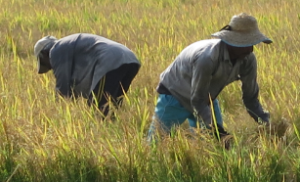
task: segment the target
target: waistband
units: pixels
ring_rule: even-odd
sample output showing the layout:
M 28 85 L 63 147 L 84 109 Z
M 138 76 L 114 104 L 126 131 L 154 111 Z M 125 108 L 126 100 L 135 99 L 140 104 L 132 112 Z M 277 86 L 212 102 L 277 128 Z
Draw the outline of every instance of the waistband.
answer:
M 172 95 L 170 91 L 161 83 L 160 82 L 156 89 L 159 94 L 161 94 Z

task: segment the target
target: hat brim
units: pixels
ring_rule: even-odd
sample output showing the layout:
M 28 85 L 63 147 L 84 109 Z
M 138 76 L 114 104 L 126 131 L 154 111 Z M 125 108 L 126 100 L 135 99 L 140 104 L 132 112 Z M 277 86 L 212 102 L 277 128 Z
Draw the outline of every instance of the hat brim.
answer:
M 225 42 L 227 44 L 237 47 L 247 47 L 255 45 L 260 43 L 261 42 L 268 44 L 272 43 L 272 40 L 267 37 L 264 35 L 259 31 L 249 33 L 245 32 L 239 32 L 227 30 L 222 30 L 220 31 L 215 33 L 210 36 L 217 38 L 218 38 Z
M 50 69 L 48 67 L 44 66 L 40 63 L 40 60 L 38 56 L 37 59 L 37 70 L 38 74 L 42 74 L 48 72 Z

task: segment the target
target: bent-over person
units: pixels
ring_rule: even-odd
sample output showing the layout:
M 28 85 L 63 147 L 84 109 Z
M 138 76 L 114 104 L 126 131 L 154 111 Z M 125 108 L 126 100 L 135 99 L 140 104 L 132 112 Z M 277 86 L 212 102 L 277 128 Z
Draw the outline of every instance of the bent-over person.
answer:
M 176 58 L 166 70 L 161 73 L 157 91 L 159 95 L 155 109 L 155 115 L 149 130 L 148 136 L 148 140 L 152 140 L 154 136 L 157 123 L 165 133 L 169 133 L 172 127 L 181 125 L 187 119 L 191 127 L 201 126 L 207 129 L 214 128 L 218 130 L 221 137 L 228 135 L 223 126 L 223 122 L 217 97 L 224 87 L 235 81 L 241 81 L 242 85 L 242 96 L 243 102 L 248 112 L 253 119 L 258 122 L 260 118 L 263 123 L 269 124 L 269 113 L 264 111 L 258 98 L 259 92 L 259 88 L 257 82 L 257 61 L 252 47 L 260 42 L 269 43 L 273 42 L 260 32 L 255 18 L 245 13 L 240 14 L 233 16 L 229 24 L 224 27 L 218 32 L 212 34 L 213 39 L 202 40 L 194 43 L 186 47 Z M 215 115 L 217 127 L 213 127 L 213 115 Z M 210 108 L 213 103 L 213 110 Z
M 108 101 L 110 100 L 117 106 L 121 105 L 122 97 L 128 90 L 132 81 L 138 72 L 140 67 L 140 63 L 134 53 L 125 46 L 121 44 L 98 35 L 83 33 L 77 33 L 58 39 L 52 36 L 47 36 L 37 41 L 34 47 L 34 53 L 37 58 L 38 68 L 38 73 L 40 74 L 45 73 L 52 69 L 56 80 L 56 90 L 62 97 L 72 97 L 76 98 L 81 96 L 87 99 L 89 105 L 96 104 L 105 117 L 109 112 Z

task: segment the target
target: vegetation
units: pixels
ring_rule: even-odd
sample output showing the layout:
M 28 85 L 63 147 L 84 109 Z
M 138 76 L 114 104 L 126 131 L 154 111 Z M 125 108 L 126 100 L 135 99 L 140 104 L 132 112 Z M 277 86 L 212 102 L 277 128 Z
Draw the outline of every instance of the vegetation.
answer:
M 233 182 L 250 181 L 256 182 L 277 181 L 300 181 L 299 129 L 300 125 L 299 92 L 300 69 L 299 64 L 299 44 L 300 1 L 268 0 L 131 0 L 47 0 L 0 0 L 0 121 L 0 181 L 36 181 L 50 182 L 57 181 L 71 182 L 80 181 L 129 181 L 158 182 L 174 181 L 178 182 L 189 181 L 229 181 Z M 236 82 L 226 88 L 219 97 L 226 128 L 234 136 L 232 149 L 226 150 L 214 139 L 201 140 L 197 138 L 191 139 L 188 135 L 187 124 L 181 127 L 175 136 L 159 142 L 156 146 L 150 147 L 145 140 L 154 110 L 157 95 L 155 89 L 161 72 L 168 66 L 184 47 L 198 40 L 210 38 L 210 34 L 217 31 L 229 22 L 232 16 L 242 12 L 250 13 L 258 19 L 260 30 L 275 42 L 270 45 L 260 44 L 254 47 L 258 62 L 258 80 L 260 87 L 260 99 L 264 107 L 270 111 L 274 128 L 271 133 L 267 130 L 259 130 L 257 124 L 248 116 L 241 100 L 240 82 Z M 45 35 L 53 35 L 59 38 L 76 32 L 85 32 L 98 34 L 124 44 L 135 52 L 142 63 L 142 68 L 133 83 L 123 106 L 118 112 L 114 121 L 101 121 L 98 112 L 87 106 L 82 98 L 76 101 L 56 99 L 54 91 L 55 80 L 52 73 L 38 75 L 36 71 L 36 60 L 33 54 L 33 47 L 36 41 Z

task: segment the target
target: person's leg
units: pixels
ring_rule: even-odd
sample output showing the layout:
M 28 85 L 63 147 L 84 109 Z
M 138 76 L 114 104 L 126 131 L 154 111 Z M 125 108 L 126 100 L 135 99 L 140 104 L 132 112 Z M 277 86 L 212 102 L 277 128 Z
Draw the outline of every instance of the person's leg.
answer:
M 198 127 L 203 128 L 203 123 L 199 122 L 197 122 L 197 118 L 195 117 L 193 113 L 188 117 L 188 119 L 190 131 L 192 134 L 195 134 L 195 131 L 194 130 Z M 196 125 L 198 124 L 199 126 Z
M 134 79 L 138 72 L 140 67 L 140 65 L 135 63 L 131 63 L 133 64 L 129 64 L 123 65 L 127 71 L 123 78 L 121 80 L 121 89 L 119 89 L 117 94 L 116 95 L 116 99 L 115 97 L 118 106 L 121 106 L 123 99 L 122 95 L 123 96 L 128 91 L 133 79 Z
M 186 110 L 172 95 L 159 94 L 159 95 L 155 109 L 155 116 L 153 116 L 153 120 L 150 126 L 150 128 L 148 134 L 148 141 L 152 141 L 154 138 L 157 127 L 155 126 L 159 126 L 159 129 L 161 129 L 166 133 L 170 133 L 173 127 L 181 125 L 191 113 Z
M 197 119 L 193 114 L 189 116 L 188 118 L 189 126 L 192 128 L 190 129 L 197 128 L 197 122 L 198 124 Z M 199 123 L 199 127 L 202 128 L 204 127 L 202 123 L 200 121 Z
M 99 110 L 103 112 L 104 115 L 107 115 L 104 112 L 104 106 L 107 102 L 107 101 L 106 97 L 102 96 L 104 95 L 104 89 L 106 80 L 106 76 L 103 76 L 97 84 L 93 90 L 91 94 L 90 94 L 88 99 L 87 102 L 89 106 L 96 105 L 99 109 Z
M 223 120 L 220 107 L 219 104 L 218 98 L 217 100 L 216 98 L 213 102 L 214 114 L 217 124 L 219 124 L 222 128 L 223 126 Z
M 216 121 L 219 125 L 223 127 L 223 121 L 220 108 L 219 103 L 217 99 L 216 98 L 213 102 L 214 114 Z M 193 116 L 195 115 L 190 115 L 192 116 L 188 117 L 189 125 L 192 128 L 190 129 L 195 128 L 197 127 L 197 119 Z M 200 121 L 199 125 L 201 128 L 205 128 L 205 124 Z
M 210 131 L 208 130 L 202 130 L 206 128 L 206 126 L 204 122 L 200 121 L 198 121 L 196 117 L 192 114 L 188 117 L 188 119 L 190 131 L 192 135 L 193 136 L 197 137 L 195 129 L 199 127 L 201 128 L 200 132 L 201 134 L 205 134 Z
M 118 68 L 107 73 L 99 82 L 93 90 L 92 94 L 90 94 L 88 101 L 89 105 L 93 104 L 97 105 L 99 109 L 104 115 L 105 116 L 107 116 L 109 109 L 108 102 L 111 101 L 113 102 L 111 103 L 115 103 L 117 98 L 120 91 L 118 90 L 122 90 L 120 83 L 120 82 L 126 74 L 128 70 L 122 66 Z

